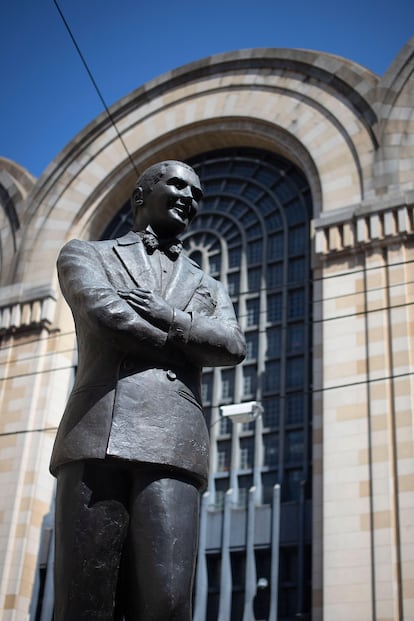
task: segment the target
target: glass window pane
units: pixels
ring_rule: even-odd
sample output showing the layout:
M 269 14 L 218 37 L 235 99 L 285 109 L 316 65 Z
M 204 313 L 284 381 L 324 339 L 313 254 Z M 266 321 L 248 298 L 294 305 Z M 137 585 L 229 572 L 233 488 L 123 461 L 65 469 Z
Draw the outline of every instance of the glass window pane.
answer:
M 256 331 L 252 333 L 248 333 L 245 335 L 246 341 L 246 360 L 256 359 L 258 352 L 258 335 Z
M 281 353 L 281 328 L 269 328 L 267 331 L 267 351 L 266 353 L 268 358 L 275 357 L 280 357 Z
M 267 361 L 265 369 L 265 391 L 278 391 L 280 388 L 280 361 Z
M 255 210 L 249 209 L 244 215 L 241 220 L 243 227 L 246 227 L 251 224 L 257 222 L 257 217 L 254 211 Z
M 240 453 L 239 457 L 240 465 L 240 469 L 244 470 L 253 468 L 254 452 L 254 442 L 253 438 L 242 438 L 240 441 Z
M 211 274 L 218 273 L 220 272 L 221 266 L 221 255 L 217 254 L 214 255 L 210 256 L 209 257 L 209 270 Z
M 272 289 L 273 288 L 280 287 L 283 283 L 283 265 L 282 261 L 277 263 L 271 264 L 267 266 L 266 275 L 267 283 L 267 287 Z
M 281 178 L 277 183 L 274 188 L 275 193 L 285 202 L 289 201 L 296 193 L 296 189 L 293 184 L 291 184 L 289 180 L 285 178 Z
M 269 322 L 281 321 L 282 317 L 282 293 L 276 293 L 267 296 L 267 318 Z
M 285 211 L 287 218 L 288 224 L 295 224 L 306 221 L 307 217 L 304 206 L 301 200 L 296 198 L 291 202 L 285 206 Z
M 279 457 L 279 439 L 277 434 L 267 434 L 263 437 L 264 445 L 264 465 L 270 467 L 278 465 Z
M 299 501 L 300 497 L 300 487 L 303 476 L 302 470 L 298 469 L 292 470 L 288 469 L 285 475 L 285 483 L 282 489 L 283 500 L 295 501 Z
M 308 238 L 306 226 L 302 225 L 300 226 L 292 227 L 289 231 L 288 241 L 289 253 L 290 256 L 300 254 L 305 254 L 305 250 L 307 246 Z
M 263 400 L 262 404 L 264 409 L 263 416 L 263 426 L 266 428 L 279 427 L 280 411 L 280 397 L 271 397 Z
M 228 292 L 230 296 L 238 295 L 239 294 L 239 290 L 240 272 L 233 272 L 229 274 L 228 275 L 227 280 L 227 284 Z
M 240 247 L 236 247 L 229 250 L 228 258 L 229 262 L 229 267 L 232 268 L 236 267 L 240 267 L 241 263 L 241 249 Z
M 305 342 L 305 328 L 304 324 L 293 324 L 288 326 L 287 333 L 287 349 L 288 353 L 291 353 L 303 351 Z
M 288 264 L 288 281 L 293 283 L 294 282 L 301 282 L 305 280 L 305 261 L 302 257 L 297 259 L 289 259 Z
M 295 357 L 287 360 L 286 367 L 286 383 L 288 388 L 293 388 L 298 387 L 303 385 L 304 379 L 304 357 Z
M 299 393 L 297 394 L 289 394 L 287 397 L 287 411 L 286 415 L 287 419 L 287 424 L 302 424 L 304 420 L 304 395 Z
M 256 263 L 262 263 L 262 258 L 263 244 L 262 240 L 251 241 L 247 246 L 247 259 L 249 265 Z
M 250 226 L 246 228 L 246 236 L 249 241 L 258 237 L 263 237 L 262 229 L 262 225 L 260 224 L 256 224 Z
M 284 244 L 284 240 L 283 233 L 280 233 L 271 235 L 268 239 L 268 260 L 280 259 L 283 258 Z
M 246 187 L 246 188 L 244 192 L 244 196 L 251 201 L 254 202 L 263 194 L 263 189 L 257 186 L 250 184 Z
M 299 431 L 294 431 L 286 433 L 285 440 L 285 447 L 286 453 L 285 457 L 287 462 L 302 462 L 304 454 L 304 434 L 303 429 Z
M 217 443 L 216 466 L 216 471 L 221 472 L 229 471 L 231 463 L 231 441 L 226 440 L 224 441 L 220 441 Z
M 249 292 L 258 291 L 260 290 L 261 286 L 261 268 L 252 268 L 248 270 L 248 288 Z
M 248 396 L 252 396 L 256 394 L 257 375 L 257 371 L 255 366 L 245 366 L 243 369 L 243 393 L 244 397 Z
M 234 370 L 225 369 L 221 371 L 221 398 L 226 399 L 233 398 L 234 390 Z
M 246 302 L 247 326 L 251 326 L 259 324 L 259 310 L 260 306 L 259 299 L 255 298 Z
M 231 420 L 227 417 L 223 417 L 223 416 L 218 420 L 220 420 L 219 425 L 219 435 L 225 435 L 230 434 L 232 429 L 232 425 Z
M 212 388 L 213 378 L 211 373 L 204 373 L 202 379 L 202 385 L 201 394 L 203 402 L 211 401 L 212 395 Z
M 305 295 L 303 289 L 295 289 L 288 292 L 288 318 L 296 318 L 304 316 L 305 308 Z

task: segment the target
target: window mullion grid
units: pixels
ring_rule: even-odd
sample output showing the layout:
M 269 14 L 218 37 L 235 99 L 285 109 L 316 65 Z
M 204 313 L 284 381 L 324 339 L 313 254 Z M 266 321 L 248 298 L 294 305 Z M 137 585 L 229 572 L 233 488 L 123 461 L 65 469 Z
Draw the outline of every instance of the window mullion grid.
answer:
M 286 401 L 286 366 L 287 344 L 288 308 L 288 226 L 285 220 L 283 234 L 283 265 L 282 306 L 281 329 L 280 366 L 280 390 L 279 394 L 280 404 L 279 435 L 279 475 L 278 479 L 282 489 L 283 495 L 283 483 L 285 479 L 285 469 L 286 459 L 285 455 L 286 441 Z

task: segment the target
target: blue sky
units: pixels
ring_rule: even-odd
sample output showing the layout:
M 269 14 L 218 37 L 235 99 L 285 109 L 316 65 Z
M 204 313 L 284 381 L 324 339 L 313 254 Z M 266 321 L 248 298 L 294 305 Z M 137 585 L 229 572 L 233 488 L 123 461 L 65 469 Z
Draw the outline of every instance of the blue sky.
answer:
M 263 47 L 313 49 L 340 55 L 360 63 L 381 76 L 414 32 L 414 0 L 350 0 L 343 2 L 328 0 L 207 0 L 199 2 L 195 0 L 57 0 L 71 28 L 107 103 L 111 104 L 152 78 L 181 65 L 218 53 L 244 48 Z M 0 102 L 0 155 L 16 161 L 37 177 L 71 139 L 102 111 L 102 105 L 78 56 L 52 0 L 3 0 L 0 10 L 0 56 L 2 83 Z

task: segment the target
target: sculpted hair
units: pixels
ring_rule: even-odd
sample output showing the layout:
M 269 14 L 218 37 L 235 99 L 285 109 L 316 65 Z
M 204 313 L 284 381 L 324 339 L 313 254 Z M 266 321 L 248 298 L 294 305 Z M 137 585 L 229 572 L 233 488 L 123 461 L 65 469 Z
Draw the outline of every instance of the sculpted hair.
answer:
M 167 172 L 169 166 L 178 165 L 194 172 L 192 167 L 182 162 L 173 160 L 167 160 L 152 165 L 145 170 L 139 177 L 135 185 L 131 200 L 131 207 L 134 214 L 137 207 L 134 201 L 134 196 L 137 188 L 141 187 L 143 191 L 143 200 L 154 188 L 154 187 Z

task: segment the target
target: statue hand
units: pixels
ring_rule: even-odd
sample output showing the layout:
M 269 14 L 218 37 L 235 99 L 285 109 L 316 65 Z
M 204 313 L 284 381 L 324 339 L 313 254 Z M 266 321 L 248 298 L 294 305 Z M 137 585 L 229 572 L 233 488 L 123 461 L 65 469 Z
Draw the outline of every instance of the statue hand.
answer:
M 136 311 L 144 318 L 155 326 L 168 330 L 173 319 L 173 308 L 158 294 L 145 288 L 137 288 L 130 290 L 118 290 L 118 294 Z

